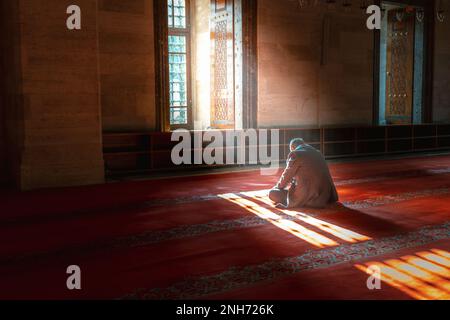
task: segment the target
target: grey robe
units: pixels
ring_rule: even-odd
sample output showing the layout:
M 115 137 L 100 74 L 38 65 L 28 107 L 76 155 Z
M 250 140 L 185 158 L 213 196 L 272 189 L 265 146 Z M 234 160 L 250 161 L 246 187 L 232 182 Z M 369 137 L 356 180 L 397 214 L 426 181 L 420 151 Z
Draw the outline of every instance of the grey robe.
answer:
M 276 187 L 281 190 L 285 189 L 290 185 L 287 195 L 287 206 L 290 208 L 301 207 L 322 208 L 339 200 L 338 194 L 332 178 L 327 164 L 322 154 L 310 145 L 302 145 L 289 154 L 287 166 Z

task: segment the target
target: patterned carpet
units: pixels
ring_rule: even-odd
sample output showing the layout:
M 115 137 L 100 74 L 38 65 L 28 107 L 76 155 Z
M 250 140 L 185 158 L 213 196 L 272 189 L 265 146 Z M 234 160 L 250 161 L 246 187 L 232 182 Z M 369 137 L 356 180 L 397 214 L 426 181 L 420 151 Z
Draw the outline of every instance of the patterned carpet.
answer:
M 450 299 L 450 171 L 450 156 L 431 157 L 331 164 L 331 170 L 341 197 L 341 203 L 322 210 L 280 210 L 273 207 L 267 197 L 267 190 L 275 184 L 278 176 L 263 176 L 257 171 L 110 184 L 106 185 L 20 193 L 3 191 L 0 195 L 0 299 L 307 299 Z M 69 291 L 66 287 L 68 265 L 79 265 L 82 271 L 82 291 Z M 369 290 L 366 283 L 375 266 L 380 272 L 381 290 Z

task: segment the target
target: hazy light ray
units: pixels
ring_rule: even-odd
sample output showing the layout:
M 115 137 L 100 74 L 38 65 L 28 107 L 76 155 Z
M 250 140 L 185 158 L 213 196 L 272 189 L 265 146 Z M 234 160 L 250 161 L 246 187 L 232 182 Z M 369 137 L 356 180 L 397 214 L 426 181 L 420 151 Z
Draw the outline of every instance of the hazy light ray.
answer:
M 434 274 L 422 269 L 418 268 L 415 266 L 400 260 L 390 260 L 386 261 L 386 265 L 387 264 L 402 272 L 403 272 L 416 278 L 422 280 L 440 288 L 444 290 L 448 293 L 450 293 L 450 282 Z
M 310 216 L 304 213 L 288 210 L 278 209 L 282 212 L 288 215 L 296 218 L 336 237 L 347 242 L 352 243 L 367 241 L 371 240 L 371 238 L 357 233 L 339 226 L 317 219 Z M 260 201 L 268 205 L 272 205 L 274 203 L 266 196 L 261 196 L 262 192 L 246 192 L 241 194 L 254 198 L 256 198 Z
M 266 220 L 279 228 L 286 231 L 307 242 L 319 248 L 334 246 L 338 246 L 338 243 L 318 233 L 308 229 L 292 221 L 285 219 L 266 208 L 261 207 L 256 203 L 240 197 L 234 194 L 220 195 L 220 197 L 233 203 Z

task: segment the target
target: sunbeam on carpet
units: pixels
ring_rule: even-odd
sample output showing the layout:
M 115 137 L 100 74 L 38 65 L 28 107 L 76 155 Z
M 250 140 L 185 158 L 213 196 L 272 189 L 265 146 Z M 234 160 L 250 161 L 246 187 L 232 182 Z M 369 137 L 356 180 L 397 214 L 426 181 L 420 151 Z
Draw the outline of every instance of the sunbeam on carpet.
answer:
M 357 264 L 356 268 L 370 275 L 377 277 L 378 279 L 416 299 L 423 300 L 446 300 L 450 299 L 450 253 L 444 250 L 432 249 L 431 251 L 419 252 L 414 255 L 401 257 L 400 259 L 391 259 L 381 262 L 369 262 L 363 265 Z M 374 273 L 374 270 L 379 270 L 379 273 Z
M 303 213 L 290 210 L 285 210 L 273 208 L 271 201 L 267 198 L 267 191 L 258 191 L 254 192 L 245 192 L 241 195 L 235 194 L 230 194 L 219 196 L 243 208 L 278 227 L 319 248 L 331 246 L 337 246 L 340 244 L 326 236 L 332 236 L 349 243 L 361 242 L 370 240 L 371 238 L 333 224 L 314 218 Z M 324 234 L 311 230 L 304 226 L 299 224 L 298 221 L 314 227 L 324 233 Z M 255 201 L 261 202 L 259 204 Z

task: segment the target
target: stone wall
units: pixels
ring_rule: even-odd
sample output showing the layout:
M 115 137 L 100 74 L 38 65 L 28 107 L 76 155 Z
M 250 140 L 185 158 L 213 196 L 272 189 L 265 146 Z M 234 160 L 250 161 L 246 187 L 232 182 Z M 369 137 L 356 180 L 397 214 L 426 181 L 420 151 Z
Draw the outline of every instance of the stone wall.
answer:
M 7 162 L 6 137 L 5 118 L 3 98 L 4 94 L 3 89 L 3 82 L 2 84 L 2 99 L 0 103 L 0 186 L 6 183 L 7 179 Z M 0 74 L 4 75 L 4 70 L 3 65 L 0 65 Z
M 99 0 L 99 37 L 101 94 L 103 130 L 108 131 L 149 131 L 155 129 L 155 55 L 153 11 L 153 0 Z
M 20 173 L 18 184 L 22 189 L 102 183 L 104 179 L 104 168 L 102 150 L 100 105 L 99 98 L 98 53 L 97 0 L 80 0 L 76 2 L 82 9 L 82 30 L 69 31 L 66 26 L 66 8 L 74 2 L 67 0 L 18 0 L 20 17 L 20 39 L 21 89 L 19 95 L 23 104 L 23 131 L 21 136 Z
M 373 33 L 366 28 L 366 16 L 357 8 L 354 13 L 342 13 L 322 8 L 299 10 L 295 1 L 284 1 L 258 0 L 258 46 L 259 72 L 258 122 L 261 127 L 279 126 L 283 127 L 372 124 L 373 56 Z
M 19 184 L 20 176 L 20 152 L 23 140 L 22 134 L 23 130 L 23 108 L 22 97 L 20 91 L 21 66 L 20 45 L 20 34 L 19 3 L 16 1 L 2 1 L 0 4 L 0 27 L 2 31 L 2 37 L 0 38 L 1 48 L 1 84 L 0 119 L 0 183 Z
M 3 102 L 0 106 L 0 185 L 2 185 L 6 183 L 7 179 L 7 167 L 6 152 L 7 154 L 6 145 L 6 140 L 4 122 L 4 117 Z M 1 72 L 4 69 L 0 69 Z
M 6 50 L 4 39 L 0 40 L 0 51 L 2 55 L 2 60 L 0 63 L 0 75 L 2 75 L 0 82 L 0 145 L 0 185 L 6 184 L 7 179 L 7 160 L 6 139 L 5 116 L 5 97 L 6 99 L 5 81 L 4 77 L 6 72 L 4 58 Z M 4 8 L 0 7 L 0 18 L 2 22 L 4 18 L 3 12 L 3 9 Z M 0 28 L 4 31 L 4 24 L 0 22 Z
M 450 18 L 448 12 L 446 19 L 443 23 L 437 21 L 435 27 L 434 77 L 433 112 L 433 119 L 435 122 L 450 123 L 450 41 L 449 37 L 450 33 Z M 444 8 L 450 11 L 450 0 L 444 0 Z
M 0 186 L 6 184 L 8 180 L 7 161 L 7 150 L 5 121 L 4 98 L 3 85 L 2 88 L 2 98 L 0 104 Z M 1 65 L 0 71 L 3 76 L 4 74 L 4 69 Z

